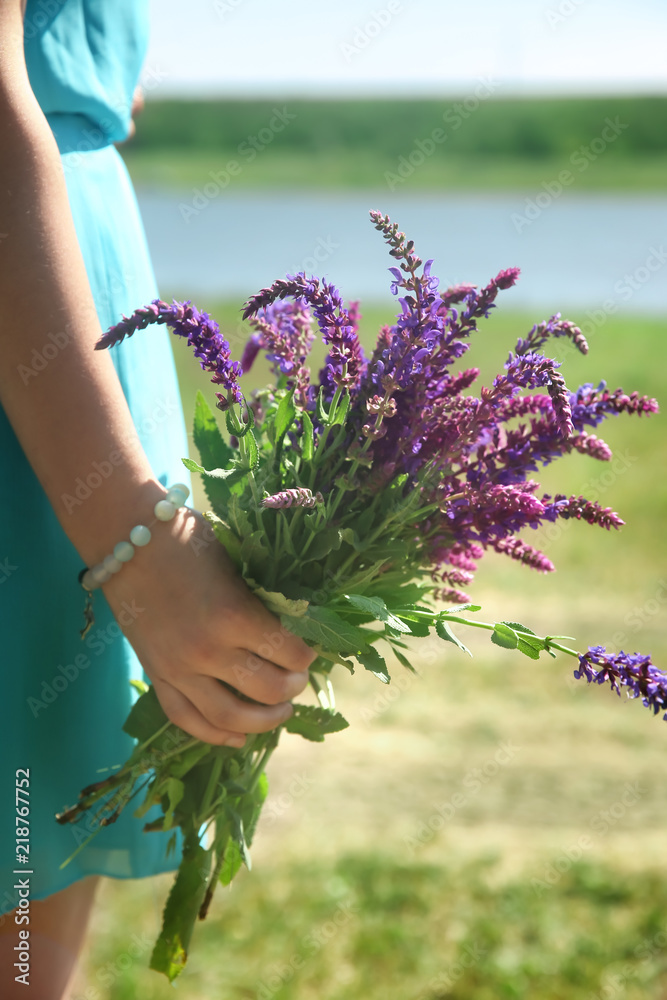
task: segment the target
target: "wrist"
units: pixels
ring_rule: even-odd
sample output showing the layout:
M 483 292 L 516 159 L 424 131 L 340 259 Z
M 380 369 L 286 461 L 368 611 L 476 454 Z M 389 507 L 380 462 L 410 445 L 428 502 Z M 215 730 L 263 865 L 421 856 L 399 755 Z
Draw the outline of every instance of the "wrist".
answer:
M 166 526 L 176 520 L 176 516 L 185 505 L 190 492 L 189 487 L 182 483 L 172 484 L 166 489 L 153 480 L 145 484 L 145 488 L 138 491 L 140 503 L 134 505 L 131 520 L 125 510 L 117 511 L 113 522 L 124 520 L 124 530 L 111 531 L 108 522 L 104 527 L 103 538 L 97 540 L 95 548 L 103 552 L 102 547 L 107 538 L 114 538 L 106 546 L 104 554 L 92 561 L 82 570 L 80 581 L 85 590 L 92 591 L 107 583 L 134 559 L 136 553 L 153 542 L 153 532 L 166 531 Z M 137 510 L 148 515 L 137 517 Z

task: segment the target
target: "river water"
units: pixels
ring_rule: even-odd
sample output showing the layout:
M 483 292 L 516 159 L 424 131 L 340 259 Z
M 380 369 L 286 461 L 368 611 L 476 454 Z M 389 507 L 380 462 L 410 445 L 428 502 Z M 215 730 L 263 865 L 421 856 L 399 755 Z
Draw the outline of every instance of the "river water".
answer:
M 415 249 L 424 259 L 431 257 L 442 288 L 460 282 L 484 284 L 502 268 L 519 265 L 523 274 L 517 286 L 503 295 L 506 307 L 551 313 L 563 309 L 578 321 L 616 311 L 667 314 L 667 196 L 580 195 L 568 189 L 556 198 L 544 191 L 529 198 L 521 194 L 414 194 L 361 192 L 314 193 L 218 190 L 213 183 L 205 190 L 138 190 L 138 196 L 162 294 L 244 299 L 278 277 L 301 269 L 334 282 L 345 297 L 371 302 L 386 301 L 389 295 L 387 267 L 392 263 L 381 237 L 367 219 L 371 207 L 388 213 L 415 242 Z

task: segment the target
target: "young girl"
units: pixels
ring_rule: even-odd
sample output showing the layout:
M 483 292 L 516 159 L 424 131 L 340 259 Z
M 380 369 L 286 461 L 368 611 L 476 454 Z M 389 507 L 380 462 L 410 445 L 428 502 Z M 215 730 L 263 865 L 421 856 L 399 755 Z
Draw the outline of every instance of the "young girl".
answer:
M 82 642 L 84 592 L 77 580 L 82 567 L 99 564 L 135 526 L 154 522 L 154 506 L 185 473 L 180 458 L 188 452 L 166 331 L 154 328 L 108 352 L 93 351 L 100 332 L 157 294 L 131 185 L 113 144 L 128 137 L 133 94 L 145 48 L 148 0 L 2 0 L 0 7 L 0 483 L 0 629 L 4 654 L 1 834 L 3 877 L 0 980 L 4 999 L 31 995 L 47 1000 L 66 997 L 99 877 L 136 878 L 176 867 L 165 855 L 166 835 L 145 833 L 130 811 L 100 833 L 66 868 L 59 867 L 87 834 L 85 827 L 58 826 L 53 818 L 103 767 L 124 761 L 133 743 L 120 729 L 131 704 L 130 678 L 148 675 L 169 718 L 195 737 L 216 744 L 243 745 L 245 734 L 270 730 L 291 714 L 290 700 L 304 689 L 313 653 L 302 641 L 285 632 L 237 578 L 221 546 L 191 544 L 204 525 L 199 515 L 182 507 L 171 520 L 153 525 L 151 541 L 105 583 L 95 599 L 95 624 Z

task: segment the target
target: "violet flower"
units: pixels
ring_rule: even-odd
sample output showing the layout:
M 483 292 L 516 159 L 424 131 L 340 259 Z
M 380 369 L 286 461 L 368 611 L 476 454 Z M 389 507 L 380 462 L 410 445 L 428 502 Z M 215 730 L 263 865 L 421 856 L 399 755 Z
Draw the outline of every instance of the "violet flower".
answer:
M 243 318 L 246 319 L 275 302 L 288 297 L 306 300 L 312 307 L 325 343 L 331 347 L 324 368 L 320 375 L 321 383 L 331 396 L 337 387 L 352 390 L 359 385 L 365 362 L 362 348 L 353 321 L 344 306 L 339 292 L 334 286 L 315 278 L 307 278 L 304 272 L 292 276 L 278 280 L 249 299 L 244 307 Z
M 588 344 L 581 330 L 571 322 L 561 320 L 560 313 L 556 313 L 554 316 L 538 325 L 533 326 L 526 338 L 518 340 L 515 352 L 518 355 L 534 352 L 543 346 L 549 337 L 569 337 L 577 349 L 584 355 L 588 353 Z
M 597 524 L 608 530 L 612 527 L 617 529 L 625 523 L 610 507 L 603 508 L 597 502 L 589 501 L 584 497 L 566 496 L 562 494 L 557 494 L 552 498 L 546 493 L 542 498 L 545 520 L 554 521 L 558 518 L 567 519 L 574 518 L 585 521 L 590 524 Z
M 570 405 L 574 427 L 577 431 L 582 431 L 586 425 L 597 427 L 606 417 L 624 412 L 635 413 L 640 416 L 645 413 L 658 413 L 659 407 L 656 400 L 646 396 L 641 396 L 636 392 L 628 394 L 619 388 L 612 392 L 607 390 L 605 381 L 601 381 L 597 387 L 589 383 L 580 386 L 574 393 L 570 393 Z
M 264 350 L 275 376 L 288 375 L 288 387 L 295 389 L 300 406 L 306 406 L 310 381 L 310 372 L 305 362 L 314 338 L 310 311 L 304 299 L 297 299 L 293 302 L 277 302 L 259 311 L 250 321 L 255 330 L 246 344 L 241 362 L 244 373 L 248 371 L 260 350 Z
M 218 324 L 205 312 L 200 311 L 188 301 L 181 303 L 175 301 L 170 305 L 156 298 L 149 306 L 137 309 L 130 317 L 125 317 L 102 336 L 94 349 L 99 350 L 113 346 L 129 336 L 151 324 L 166 324 L 175 334 L 186 338 L 203 370 L 212 373 L 212 384 L 223 386 L 226 394 L 216 392 L 219 409 L 227 409 L 231 402 L 241 404 L 245 401 L 238 383 L 242 371 L 240 363 L 231 361 L 230 345 L 220 332 Z
M 625 687 L 630 698 L 642 698 L 644 705 L 652 709 L 655 715 L 667 709 L 667 675 L 652 664 L 650 656 L 637 653 L 629 654 L 622 651 L 617 654 L 607 653 L 604 646 L 589 647 L 587 652 L 579 655 L 579 669 L 573 672 L 576 679 L 586 678 L 589 683 L 603 684 L 608 681 L 612 690 L 616 691 L 620 697 L 621 687 Z M 662 718 L 667 721 L 667 711 Z

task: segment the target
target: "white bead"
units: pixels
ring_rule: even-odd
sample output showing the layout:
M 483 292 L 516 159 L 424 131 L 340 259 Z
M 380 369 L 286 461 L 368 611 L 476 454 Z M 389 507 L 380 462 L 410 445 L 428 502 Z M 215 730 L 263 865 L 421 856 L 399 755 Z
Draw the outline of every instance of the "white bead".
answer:
M 159 500 L 154 507 L 154 513 L 157 519 L 165 522 L 170 520 L 175 516 L 177 508 L 174 504 L 166 500 Z
M 168 489 L 169 491 L 176 490 L 184 494 L 186 500 L 190 494 L 190 489 L 186 484 L 182 483 L 176 483 L 171 485 Z
M 109 555 L 103 560 L 102 565 L 109 574 L 113 574 L 119 572 L 123 565 L 121 561 L 117 560 L 113 555 Z
M 83 575 L 81 579 L 81 584 L 85 589 L 90 591 L 95 589 L 99 586 L 93 578 L 91 569 L 87 569 Z
M 113 556 L 122 563 L 129 562 L 132 558 L 134 554 L 134 546 L 128 541 L 121 541 L 114 547 Z
M 130 531 L 130 539 L 132 544 L 138 547 L 143 547 L 149 543 L 151 539 L 151 533 L 149 528 L 143 525 L 137 525 Z
M 187 499 L 187 494 L 179 488 L 171 487 L 164 498 L 178 508 L 183 506 Z
M 110 579 L 111 575 L 105 568 L 103 564 L 98 564 L 90 570 L 91 576 L 94 582 L 99 586 L 105 583 Z

